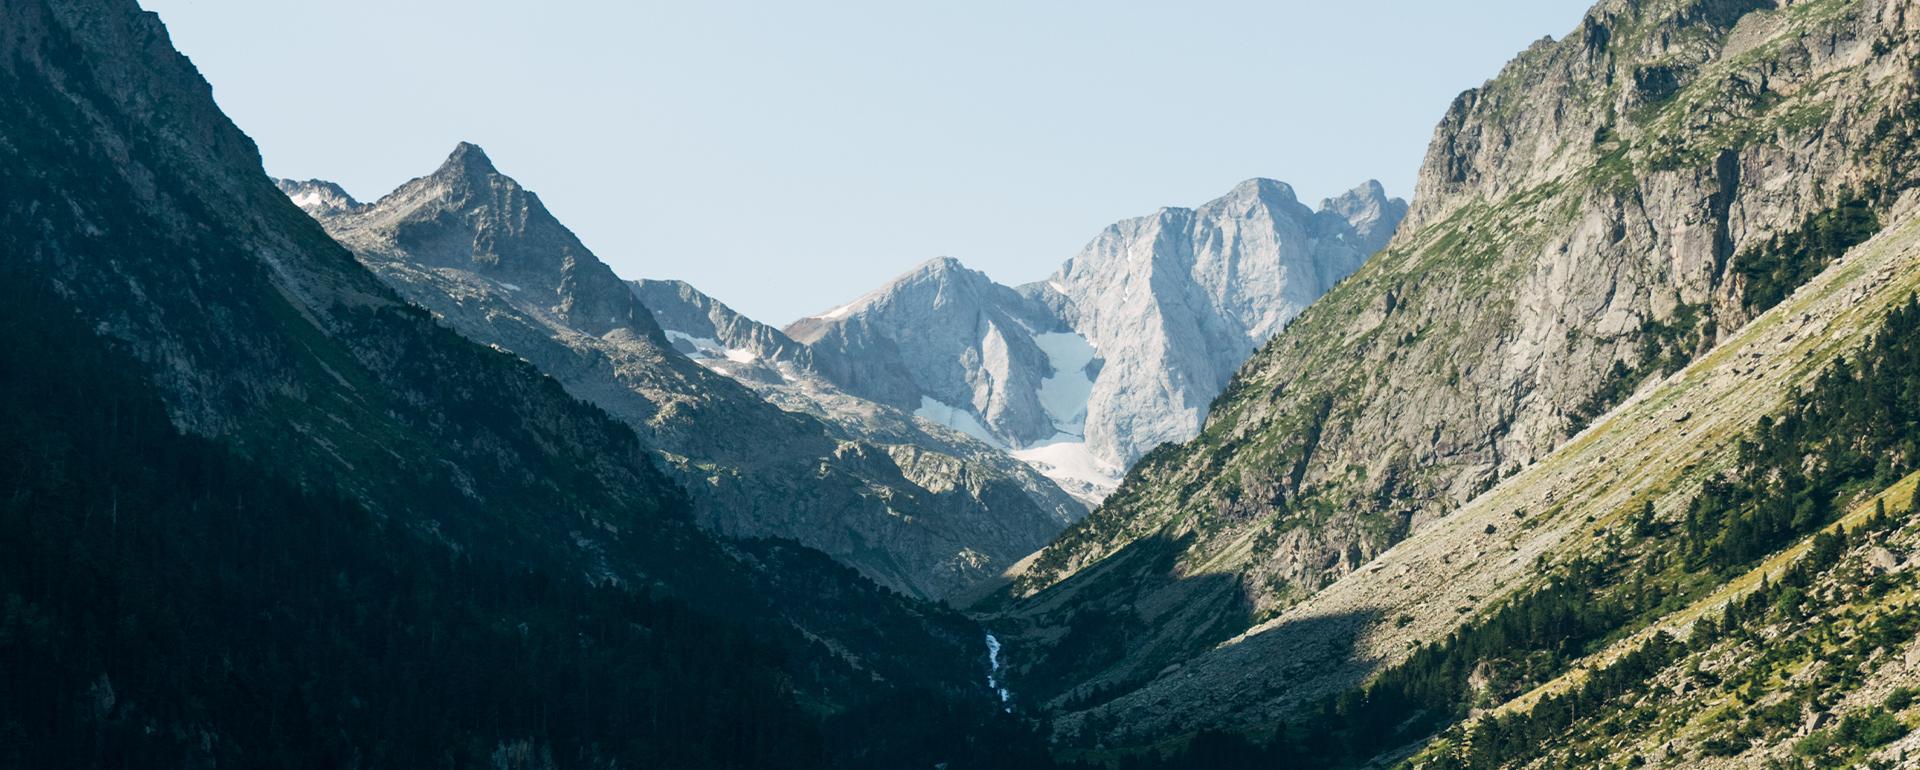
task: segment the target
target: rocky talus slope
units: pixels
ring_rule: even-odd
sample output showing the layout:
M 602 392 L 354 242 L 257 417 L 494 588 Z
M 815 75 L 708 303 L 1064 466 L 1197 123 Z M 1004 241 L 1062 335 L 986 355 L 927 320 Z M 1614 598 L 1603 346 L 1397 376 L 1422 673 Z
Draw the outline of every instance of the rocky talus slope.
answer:
M 462 143 L 435 173 L 410 182 L 375 203 L 339 210 L 310 209 L 334 236 L 391 286 L 466 337 L 521 356 L 565 385 L 571 394 L 602 407 L 634 428 L 691 495 L 700 523 L 729 536 L 788 538 L 834 556 L 883 584 L 917 597 L 944 598 L 994 576 L 1085 512 L 1080 505 L 1026 467 L 956 437 L 848 430 L 856 421 L 835 423 L 775 407 L 747 387 L 690 359 L 742 369 L 756 367 L 761 381 L 785 382 L 775 364 L 800 347 L 746 321 L 707 300 L 708 313 L 721 313 L 734 347 L 722 347 L 710 317 L 672 317 L 682 328 L 661 329 L 661 319 L 544 207 L 538 197 L 498 171 L 479 148 Z M 297 183 L 286 183 L 294 199 L 325 200 Z
M 1790 3 L 1608 0 L 1593 8 L 1573 35 L 1534 44 L 1490 83 L 1460 96 L 1435 134 L 1408 222 L 1385 251 L 1323 297 L 1239 371 L 1194 441 L 1146 456 L 1112 499 L 1027 564 L 1003 602 L 1012 660 L 1038 691 L 1077 701 L 1176 680 L 1187 659 L 1309 600 L 1413 533 L 1455 526 L 1442 518 L 1550 454 L 1597 417 L 1721 342 L 1885 222 L 1899 192 L 1913 185 L 1916 121 L 1914 15 L 1905 2 L 1832 0 Z
M 816 370 L 843 389 L 993 442 L 1091 501 L 1105 498 L 1125 468 L 1159 443 L 1189 439 L 1236 368 L 1298 313 L 1385 245 L 1407 209 L 1372 182 L 1310 210 L 1286 184 L 1257 178 L 1198 208 L 1168 208 L 1108 227 L 1050 278 L 1015 288 L 1004 286 L 950 258 L 934 259 L 853 302 L 789 325 L 785 331 L 810 349 Z

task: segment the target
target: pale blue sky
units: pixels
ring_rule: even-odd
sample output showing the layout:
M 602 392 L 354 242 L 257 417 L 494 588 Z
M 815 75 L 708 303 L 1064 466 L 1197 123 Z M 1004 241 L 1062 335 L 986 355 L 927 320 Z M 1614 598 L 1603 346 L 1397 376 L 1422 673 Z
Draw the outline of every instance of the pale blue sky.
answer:
M 748 314 L 776 325 L 835 306 L 928 258 L 951 255 L 1010 284 L 1043 278 L 1109 223 L 1169 205 L 1196 205 L 1255 175 L 1287 180 L 1310 205 L 1373 177 L 1407 197 L 1433 128 L 1456 93 L 1482 83 L 1532 40 L 1573 30 L 1591 0 L 1086 2 L 1034 0 L 772 2 L 613 0 L 144 0 L 212 83 L 219 103 L 260 145 L 273 175 L 331 178 L 368 201 L 431 169 L 462 139 L 483 145 L 500 168 L 526 185 L 624 277 L 682 278 Z

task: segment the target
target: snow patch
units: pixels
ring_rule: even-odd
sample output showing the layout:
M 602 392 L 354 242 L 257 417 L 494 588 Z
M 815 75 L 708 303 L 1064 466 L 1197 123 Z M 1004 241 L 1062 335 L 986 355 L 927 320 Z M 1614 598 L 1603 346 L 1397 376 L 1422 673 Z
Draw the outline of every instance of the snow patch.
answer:
M 934 422 L 959 431 L 997 448 L 1004 448 L 1004 444 L 999 441 L 968 411 L 957 408 L 935 399 L 922 395 L 920 408 L 913 412 L 914 416 Z
M 1059 432 L 1076 436 L 1083 435 L 1093 381 L 1087 376 L 1086 369 L 1096 354 L 1093 346 L 1081 335 L 1069 332 L 1052 332 L 1033 336 L 1034 341 L 1049 360 L 1054 375 L 1043 379 L 1037 394 L 1040 403 Z
M 1083 500 L 1097 503 L 1116 490 L 1125 470 L 1094 455 L 1081 436 L 1060 433 L 1048 441 L 1010 452 L 1013 456 L 1060 485 L 1062 489 Z
M 665 330 L 665 334 L 671 342 L 682 342 L 692 347 L 698 353 L 714 357 L 722 357 L 724 349 L 718 341 L 712 338 L 698 337 L 676 330 Z
M 836 319 L 844 317 L 850 313 L 858 303 L 856 302 L 840 306 L 823 314 L 812 316 L 812 318 L 821 319 Z
M 736 363 L 754 363 L 761 357 L 750 349 L 740 348 L 727 348 L 709 336 L 694 336 L 673 328 L 666 328 L 666 341 L 671 342 L 684 342 L 694 351 L 686 356 L 706 364 L 708 369 L 713 369 L 718 373 L 727 374 L 723 369 L 715 369 L 704 359 L 727 359 Z

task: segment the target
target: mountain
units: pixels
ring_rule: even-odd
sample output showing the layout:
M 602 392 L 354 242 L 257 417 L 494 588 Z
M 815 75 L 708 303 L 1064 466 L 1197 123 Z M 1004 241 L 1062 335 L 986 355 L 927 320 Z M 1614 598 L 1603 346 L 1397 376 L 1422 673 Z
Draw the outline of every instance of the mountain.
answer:
M 1199 728 L 1260 726 L 1362 691 L 1418 650 L 1455 668 L 1404 675 L 1465 678 L 1478 661 L 1536 677 L 1524 655 L 1441 646 L 1457 630 L 1502 629 L 1501 602 L 1545 590 L 1609 537 L 1560 539 L 1616 522 L 1662 477 L 1673 486 L 1655 501 L 1660 516 L 1677 517 L 1740 448 L 1738 433 L 1699 434 L 1705 424 L 1747 427 L 1791 409 L 1794 392 L 1905 299 L 1915 130 L 1913 15 L 1902 2 L 1733 2 L 1609 0 L 1595 7 L 1571 36 L 1534 44 L 1492 81 L 1459 97 L 1436 131 L 1407 220 L 1389 247 L 1303 313 L 1238 372 L 1194 441 L 1148 454 L 1106 504 L 1028 563 L 987 621 L 1003 639 L 1014 683 L 1057 709 L 1056 734 L 1099 745 L 1142 744 Z M 1610 575 L 1671 581 L 1669 554 Z M 1708 376 L 1717 395 L 1675 407 L 1672 395 Z M 1690 592 L 1730 579 L 1697 565 L 1681 571 Z M 1639 422 L 1615 444 L 1597 438 L 1631 412 Z M 1447 689 L 1446 713 L 1479 705 Z M 1863 258 L 1841 257 L 1884 229 Z
M 815 552 L 779 541 L 720 541 L 696 526 L 689 503 L 629 426 L 578 400 L 526 362 L 461 338 L 387 287 L 265 177 L 257 149 L 215 106 L 209 86 L 173 47 L 157 17 L 124 0 L 0 0 L 0 90 L 13 108 L 0 112 L 0 243 L 4 243 L 5 330 L 20 337 L 0 366 L 5 493 L 0 512 L 0 658 L 10 695 L 0 707 L 4 762 L 18 766 L 417 765 L 741 767 L 779 763 L 807 766 L 1003 765 L 982 755 L 1027 745 L 984 680 L 990 666 L 981 628 L 955 613 L 886 591 Z M 553 312 L 613 331 L 632 296 L 621 283 L 605 294 L 584 288 Z M 593 266 L 580 258 L 559 273 L 589 282 Z M 896 715 L 877 731 L 871 713 Z
M 1061 518 L 1045 530 L 1055 534 L 1067 523 L 1084 515 L 1084 506 L 1068 493 L 1077 489 L 1071 482 L 1045 476 L 1035 469 L 972 435 L 846 392 L 816 370 L 811 349 L 773 328 L 747 318 L 681 281 L 633 281 L 634 290 L 678 349 L 712 371 L 732 377 L 782 409 L 812 417 L 830 426 L 840 439 L 885 447 L 910 477 L 939 491 L 965 488 L 978 506 L 955 511 L 955 519 L 974 518 L 970 531 L 991 533 L 1004 527 L 1002 512 L 1023 510 L 1030 504 L 1010 496 L 1017 491 L 1039 502 L 1043 509 Z M 998 587 L 997 576 L 945 595 L 961 604 Z M 1011 563 L 997 558 L 987 569 L 1005 570 Z M 1025 540 L 1035 551 L 1045 542 Z
M 1192 438 L 1210 403 L 1245 359 L 1288 321 L 1382 247 L 1407 209 L 1372 182 L 1324 204 L 1317 212 L 1299 203 L 1290 187 L 1270 180 L 1251 180 L 1198 209 L 1171 208 L 1111 226 L 1047 280 L 1011 289 L 949 258 L 935 259 L 845 306 L 789 325 L 785 332 L 809 348 L 818 371 L 848 392 L 928 418 L 1001 446 L 1094 502 L 1109 493 L 1124 468 L 1158 444 Z
M 748 388 L 689 357 L 768 384 L 802 376 L 794 363 L 801 347 L 695 293 L 671 292 L 670 316 L 658 316 L 545 207 L 537 196 L 498 171 L 480 147 L 462 143 L 433 174 L 411 181 L 372 204 L 344 209 L 310 208 L 332 234 L 390 286 L 467 338 L 519 355 L 562 383 L 572 395 L 599 406 L 632 427 L 691 496 L 700 523 L 730 537 L 783 537 L 826 552 L 888 587 L 919 597 L 945 598 L 992 578 L 1084 513 L 1083 507 L 1029 470 L 979 446 L 917 432 L 865 430 L 858 419 L 834 421 L 776 407 Z M 295 183 L 281 183 L 297 200 L 308 191 Z

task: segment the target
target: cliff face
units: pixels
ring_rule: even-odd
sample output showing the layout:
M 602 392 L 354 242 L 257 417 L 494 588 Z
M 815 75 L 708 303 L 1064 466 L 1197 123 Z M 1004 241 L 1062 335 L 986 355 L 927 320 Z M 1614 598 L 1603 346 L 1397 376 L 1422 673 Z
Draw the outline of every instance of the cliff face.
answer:
M 1109 494 L 1126 468 L 1152 447 L 1193 437 L 1209 405 L 1241 363 L 1309 304 L 1383 247 L 1405 213 L 1405 205 L 1371 182 L 1311 210 L 1284 183 L 1257 178 L 1198 208 L 1170 208 L 1109 226 L 1048 279 L 1015 288 L 1004 286 L 950 258 L 932 260 L 847 305 L 795 322 L 785 331 L 807 346 L 820 372 L 840 388 L 993 442 L 1094 503 Z
M 804 409 L 783 410 L 746 386 L 796 388 L 807 375 L 800 345 L 753 323 L 688 288 L 653 293 L 664 312 L 656 313 L 543 206 L 537 196 L 497 170 L 479 148 L 462 143 L 439 169 L 366 206 L 329 209 L 318 195 L 309 211 L 389 285 L 469 339 L 519 355 L 565 385 L 569 392 L 608 411 L 634 428 L 690 496 L 699 523 L 730 537 L 784 537 L 828 553 L 883 584 L 918 597 L 941 598 L 972 588 L 1038 548 L 1085 509 L 1024 466 L 962 439 L 866 428 L 863 419 L 822 419 Z M 308 191 L 294 184 L 288 193 L 298 198 Z
M 1368 183 L 1313 210 L 1301 204 L 1286 184 L 1257 178 L 1196 209 L 1170 209 L 1110 226 L 1048 280 L 1027 290 L 1062 308 L 1065 323 L 1097 350 L 1103 362 L 1086 407 L 1084 435 L 1093 454 L 1125 467 L 1162 443 L 1184 441 L 1195 435 L 1210 405 L 1245 359 L 1307 307 L 1385 246 L 1407 208 L 1404 202 L 1388 198 L 1377 183 Z
M 1407 223 L 1386 250 L 1301 315 L 1235 375 L 1196 441 L 1147 456 L 1108 503 L 1037 557 L 1006 597 L 1007 623 L 1032 635 L 1009 644 L 1017 664 L 1054 693 L 1137 687 L 1177 662 L 1301 601 L 1560 446 L 1590 420 L 1729 335 L 1878 226 L 1898 192 L 1913 186 L 1915 90 L 1912 4 L 1892 1 L 1760 2 L 1618 0 L 1596 6 L 1572 35 L 1528 48 L 1494 80 L 1459 97 L 1436 132 Z M 1125 640 L 1088 653 L 1074 633 L 1098 626 Z

